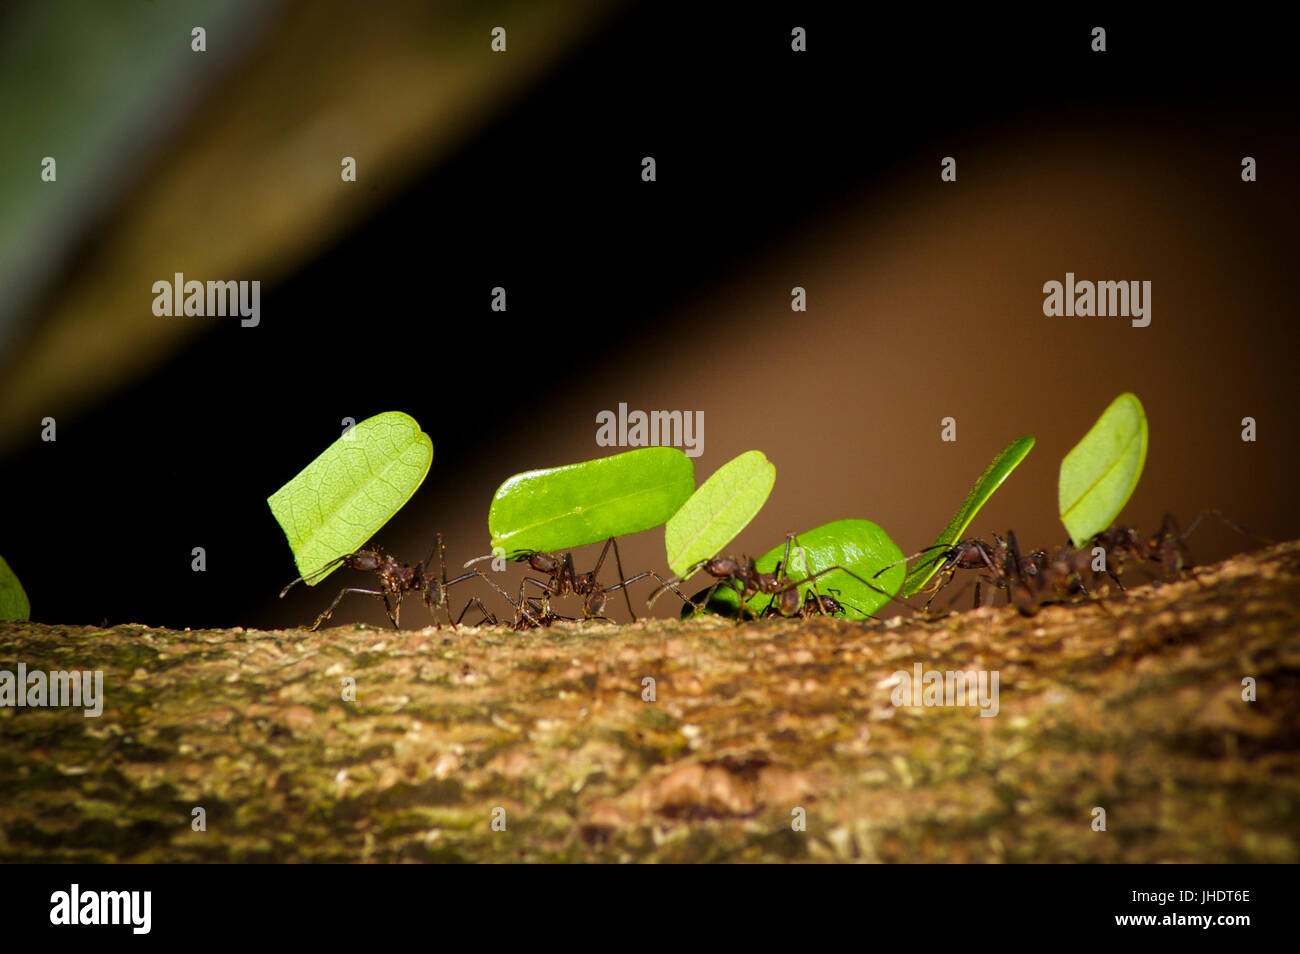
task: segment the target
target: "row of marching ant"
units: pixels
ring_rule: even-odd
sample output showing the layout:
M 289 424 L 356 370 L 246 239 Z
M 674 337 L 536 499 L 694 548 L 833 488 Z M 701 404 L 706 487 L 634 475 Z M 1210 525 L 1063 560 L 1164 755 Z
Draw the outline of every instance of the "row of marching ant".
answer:
M 457 626 L 472 608 L 482 615 L 475 625 L 507 625 L 517 631 L 544 627 L 560 621 L 602 620 L 610 592 L 622 590 L 632 621 L 637 621 L 627 587 L 651 577 L 659 583 L 648 599 L 650 607 L 664 592 L 672 592 L 696 612 L 706 608 L 719 586 L 731 589 L 739 600 L 736 618 L 839 616 L 846 610 L 838 591 L 818 592 L 816 578 L 839 571 L 896 603 L 917 609 L 846 568 L 832 565 L 794 580 L 789 574 L 791 549 L 799 546 L 796 535 L 787 535 L 784 558 L 772 572 L 760 572 L 751 557 L 716 556 L 692 566 L 684 576 L 666 579 L 651 570 L 624 577 L 616 540 L 607 540 L 593 571 L 577 573 L 572 553 L 525 551 L 509 556 L 543 578 L 525 576 L 513 597 L 488 575 L 475 568 L 448 579 L 441 533 L 427 560 L 411 567 L 375 547 L 338 557 L 314 573 L 291 581 L 280 593 L 281 599 L 297 582 L 310 582 L 341 566 L 378 576 L 379 588 L 345 586 L 310 628 L 314 630 L 331 617 L 345 595 L 360 594 L 381 599 L 394 628 L 398 628 L 403 598 L 418 595 L 437 620 L 436 609 L 442 608 L 451 627 Z M 1190 563 L 1187 540 L 1206 515 L 1215 517 L 1242 534 L 1270 542 L 1247 531 L 1217 511 L 1202 512 L 1183 532 L 1170 514 L 1150 536 L 1120 525 L 1098 534 L 1081 548 L 1063 546 L 1050 556 L 1044 549 L 1022 555 L 1012 531 L 1004 538 L 993 534 L 994 544 L 975 538 L 927 548 L 898 563 L 923 558 L 912 570 L 935 567 L 936 583 L 927 590 L 930 595 L 921 612 L 928 615 L 930 606 L 958 570 L 976 571 L 974 606 L 981 606 L 981 583 L 1006 591 L 1007 601 L 1029 616 L 1044 605 L 1091 597 L 1098 582 L 1108 579 L 1123 591 L 1120 575 L 1131 564 L 1158 563 L 1167 577 L 1175 577 Z M 485 581 L 514 608 L 509 622 L 500 619 L 475 595 L 453 621 L 449 588 L 476 578 Z M 714 580 L 696 599 L 685 595 L 677 586 L 701 570 Z M 582 617 L 561 616 L 552 609 L 552 599 L 580 598 Z M 606 586 L 596 579 L 612 547 L 619 581 Z M 765 594 L 770 599 L 761 613 L 751 610 L 750 601 Z M 430 571 L 436 554 L 441 572 L 435 577 Z M 466 566 L 489 559 L 490 555 L 469 561 Z M 897 563 L 876 572 L 877 578 Z

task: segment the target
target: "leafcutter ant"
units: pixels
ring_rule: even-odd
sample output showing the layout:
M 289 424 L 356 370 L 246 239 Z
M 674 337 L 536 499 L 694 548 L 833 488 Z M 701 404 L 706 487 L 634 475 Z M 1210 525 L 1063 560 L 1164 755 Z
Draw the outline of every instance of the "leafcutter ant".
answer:
M 977 538 L 969 538 L 950 545 L 936 544 L 877 571 L 875 577 L 897 565 L 934 552 L 930 558 L 916 565 L 912 571 L 938 563 L 937 580 L 927 591 L 930 595 L 921 612 L 928 614 L 930 606 L 940 593 L 951 581 L 957 570 L 987 570 L 993 577 L 982 577 L 975 581 L 974 606 L 981 606 L 981 582 L 986 582 L 1000 589 L 1006 589 L 1008 580 L 1007 565 L 1009 554 L 1008 541 L 993 533 L 994 545 Z M 1041 550 L 1029 555 L 1023 564 L 1026 572 L 1032 575 L 1042 563 L 1046 553 Z
M 344 565 L 357 571 L 375 573 L 380 579 L 380 589 L 344 587 L 327 609 L 321 613 L 311 627 L 312 632 L 330 618 L 344 596 L 351 592 L 381 598 L 394 628 L 400 629 L 400 606 L 407 593 L 418 593 L 432 614 L 438 606 L 442 606 L 453 629 L 473 605 L 489 618 L 494 618 L 477 597 L 471 598 L 454 622 L 451 617 L 448 595 L 448 587 L 475 577 L 487 578 L 476 569 L 448 580 L 446 572 L 444 543 L 439 532 L 433 549 L 425 561 L 412 567 L 397 560 L 378 547 L 363 549 L 336 558 L 313 573 L 296 578 L 280 592 L 282 599 L 295 584 L 316 579 L 337 566 Z M 436 552 L 439 558 L 441 574 L 436 578 L 428 578 L 427 570 Z
M 696 611 L 706 608 L 715 590 L 725 585 L 736 593 L 739 605 L 737 623 L 753 612 L 746 605 L 748 600 L 760 594 L 770 595 L 772 599 L 761 615 L 799 616 L 814 612 L 827 616 L 844 609 L 838 600 L 817 593 L 815 580 L 837 570 L 847 574 L 874 591 L 899 602 L 895 597 L 849 570 L 838 566 L 827 567 L 798 580 L 792 579 L 788 574 L 791 546 L 799 547 L 795 534 L 787 534 L 783 559 L 778 562 L 773 572 L 760 572 L 752 557 L 715 556 L 694 565 L 679 579 L 662 581 L 647 601 L 650 606 L 665 592 L 671 591 Z M 675 586 L 702 570 L 716 580 L 708 587 L 699 601 L 686 596 Z M 809 583 L 811 587 L 805 598 L 800 595 L 799 587 Z
M 529 583 L 539 589 L 542 603 L 541 618 L 567 619 L 550 613 L 551 598 L 581 597 L 585 619 L 603 618 L 608 592 L 622 589 L 632 621 L 637 619 L 627 592 L 628 585 L 655 574 L 651 570 L 625 580 L 616 539 L 607 539 L 593 570 L 582 574 L 576 571 L 572 553 L 551 553 L 539 551 L 518 551 L 507 558 L 515 562 L 526 562 L 531 570 L 546 576 L 545 580 L 526 576 L 521 583 L 518 600 L 509 600 L 520 612 L 533 597 L 526 597 L 525 590 Z M 612 546 L 620 582 L 609 586 L 602 584 L 596 579 Z M 468 561 L 466 566 L 494 557 L 488 555 Z
M 1166 514 L 1155 534 L 1147 537 L 1131 527 L 1115 526 L 1095 536 L 1085 548 L 1101 547 L 1106 556 L 1106 571 L 1123 591 L 1118 575 L 1128 561 L 1134 560 L 1161 563 L 1167 577 L 1174 577 L 1190 564 L 1190 552 L 1186 542 L 1206 517 L 1210 515 L 1242 535 L 1251 537 L 1264 543 L 1272 543 L 1267 539 L 1251 532 L 1216 510 L 1211 509 L 1202 512 L 1193 519 L 1186 531 L 1180 531 L 1177 520 L 1170 514 Z

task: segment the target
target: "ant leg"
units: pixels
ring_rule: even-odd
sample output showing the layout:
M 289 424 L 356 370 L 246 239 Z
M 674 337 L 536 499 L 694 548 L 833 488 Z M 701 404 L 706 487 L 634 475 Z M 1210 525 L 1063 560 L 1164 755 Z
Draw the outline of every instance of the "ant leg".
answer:
M 650 595 L 647 601 L 648 607 L 652 608 L 656 600 L 665 592 L 671 591 L 676 595 L 686 604 L 692 606 L 693 611 L 699 611 L 707 605 L 707 596 L 703 606 L 697 604 L 691 599 L 686 596 L 678 589 L 676 584 L 683 583 L 699 569 L 698 566 L 691 569 L 686 578 L 680 578 L 673 580 L 665 580 L 653 571 L 646 571 L 661 584 Z M 632 578 L 629 582 L 635 582 L 644 576 Z M 709 597 L 716 588 L 716 585 L 709 590 Z
M 974 603 L 973 608 L 976 609 L 980 608 L 981 604 L 981 581 L 976 579 L 974 586 Z
M 1187 529 L 1181 536 L 1183 543 L 1187 540 L 1206 516 L 1212 516 L 1240 534 L 1251 537 L 1270 546 L 1275 541 L 1251 532 L 1216 509 L 1209 509 L 1198 514 L 1189 525 Z
M 616 540 L 612 536 L 608 542 L 613 545 L 617 569 L 621 585 L 625 596 L 625 600 L 631 617 L 631 621 L 635 623 L 637 619 L 630 600 L 630 595 L 627 590 L 624 576 L 624 572 L 621 566 L 621 558 Z
M 458 624 L 451 619 L 448 589 L 450 584 L 447 577 L 445 558 L 445 547 L 441 532 L 436 532 L 436 547 L 438 552 L 440 565 L 441 601 L 449 624 L 454 630 Z M 458 582 L 473 574 L 465 574 L 457 578 Z
M 747 614 L 755 619 L 762 618 L 750 609 L 744 596 L 745 588 L 732 579 L 721 580 L 708 591 L 704 603 L 706 607 L 714 591 L 721 585 L 726 585 L 736 593 L 738 605 L 738 609 L 735 625 L 739 625 L 746 620 Z
M 320 615 L 312 626 L 311 631 L 317 630 L 321 624 L 331 618 L 332 614 L 344 596 L 349 593 L 359 593 L 382 598 L 391 619 L 392 610 L 389 604 L 389 596 L 385 591 L 354 587 L 346 587 L 340 591 L 331 605 Z
M 605 587 L 605 592 L 622 587 L 632 623 L 636 622 L 637 618 L 631 604 L 630 595 L 626 589 L 626 584 L 633 581 L 624 580 L 624 572 L 621 565 L 621 558 L 615 538 L 611 537 L 606 542 L 592 572 L 592 579 L 595 580 L 605 560 L 611 545 L 614 551 L 620 586 Z M 644 578 L 644 574 L 637 578 Z
M 450 586 L 477 577 L 492 583 L 493 581 L 481 571 L 476 569 L 468 571 L 449 580 L 446 575 L 445 559 L 442 563 L 441 576 L 441 603 L 446 613 L 449 625 L 455 630 L 459 622 L 451 620 L 450 607 L 450 602 L 448 590 Z M 439 544 L 441 547 L 441 538 L 439 534 Z
M 426 568 L 430 567 L 435 553 L 442 553 L 444 557 L 444 570 L 443 577 L 445 580 L 445 549 L 441 533 L 437 532 L 435 535 L 435 542 L 428 556 L 421 567 Z
M 456 619 L 456 625 L 462 621 L 464 616 L 472 606 L 477 608 L 483 615 L 483 619 L 476 625 L 498 625 L 499 622 L 495 614 L 490 612 L 478 597 L 472 597 L 466 604 L 464 608 Z
M 929 615 L 931 605 L 940 593 L 951 581 L 955 573 L 955 564 L 942 571 L 941 580 L 932 590 L 930 596 L 921 610 L 924 615 Z
M 915 610 L 912 605 L 863 578 L 853 571 L 841 566 L 830 566 L 811 574 L 803 580 L 799 581 L 799 585 L 806 583 L 811 584 L 815 579 L 836 571 L 844 573 L 875 592 L 910 609 Z
M 538 627 L 542 624 L 529 610 L 526 603 L 522 583 L 520 589 L 520 598 L 519 603 L 511 598 L 507 591 L 493 579 L 480 571 L 474 571 L 486 582 L 496 590 L 515 610 L 515 620 L 516 628 L 521 615 Z M 492 614 L 488 614 L 494 619 L 497 618 Z

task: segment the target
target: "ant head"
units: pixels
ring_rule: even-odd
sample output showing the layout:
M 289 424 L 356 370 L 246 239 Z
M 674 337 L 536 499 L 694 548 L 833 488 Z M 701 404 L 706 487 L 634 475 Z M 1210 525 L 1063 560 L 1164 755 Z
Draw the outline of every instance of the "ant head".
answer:
M 821 609 L 828 614 L 835 615 L 843 612 L 844 607 L 838 600 L 831 596 L 822 594 L 820 598 Z M 818 598 L 814 597 L 812 609 L 816 609 L 817 599 Z M 839 591 L 832 591 L 837 593 Z
M 357 551 L 346 558 L 346 562 L 353 569 L 364 572 L 374 572 L 378 570 L 384 559 L 382 551 L 375 549 Z
M 737 575 L 741 568 L 741 562 L 734 557 L 726 556 L 715 556 L 703 564 L 703 569 L 712 576 L 719 578 L 725 578 Z
M 555 554 L 535 551 L 515 558 L 521 560 L 526 559 L 532 569 L 540 573 L 555 574 L 561 565 L 561 560 Z

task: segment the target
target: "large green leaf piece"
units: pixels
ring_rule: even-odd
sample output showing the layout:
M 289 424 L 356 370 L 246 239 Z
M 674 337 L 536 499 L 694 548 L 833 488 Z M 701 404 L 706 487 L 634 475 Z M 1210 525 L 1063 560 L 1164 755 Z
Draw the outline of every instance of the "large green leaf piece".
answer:
M 426 477 L 434 455 L 432 441 L 409 415 L 394 410 L 365 419 L 338 439 L 296 476 L 267 499 L 272 512 L 285 533 L 299 570 L 310 586 L 326 578 L 336 567 L 320 572 L 334 559 L 357 550 L 408 501 Z
M 649 447 L 586 462 L 517 474 L 502 484 L 491 502 L 488 520 L 492 546 L 513 554 L 528 551 L 558 551 L 650 529 L 666 522 L 695 490 L 694 464 L 679 448 Z
M 715 556 L 741 532 L 761 509 L 771 492 L 775 479 L 775 468 L 762 452 L 756 450 L 743 453 L 722 466 L 703 483 L 667 523 L 665 533 L 668 566 L 676 575 L 683 576 L 697 563 Z
M 1145 464 L 1148 442 L 1148 423 L 1142 404 L 1133 393 L 1124 393 L 1115 399 L 1084 437 L 1063 459 L 1060 469 L 1058 488 L 1060 518 L 1077 548 L 1113 523 L 1135 490 Z

